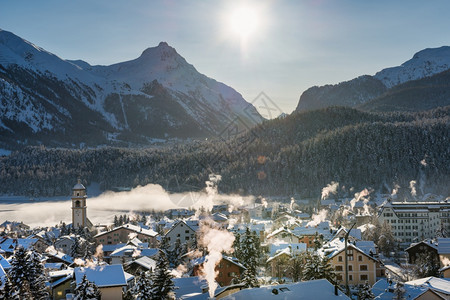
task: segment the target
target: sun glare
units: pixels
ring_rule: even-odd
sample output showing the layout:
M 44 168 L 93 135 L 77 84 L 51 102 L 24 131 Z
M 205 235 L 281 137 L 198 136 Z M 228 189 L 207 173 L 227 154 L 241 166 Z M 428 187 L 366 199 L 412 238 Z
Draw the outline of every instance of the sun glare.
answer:
M 248 7 L 240 7 L 234 11 L 231 15 L 230 20 L 230 25 L 233 32 L 242 38 L 247 38 L 257 30 L 258 26 L 258 16 L 256 10 Z

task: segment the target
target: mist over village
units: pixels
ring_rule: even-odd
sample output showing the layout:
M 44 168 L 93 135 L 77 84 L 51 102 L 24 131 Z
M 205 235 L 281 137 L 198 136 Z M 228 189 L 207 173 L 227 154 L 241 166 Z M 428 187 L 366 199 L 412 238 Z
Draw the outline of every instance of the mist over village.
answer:
M 28 1 L 4 2 L 0 11 L 0 299 L 78 300 L 217 299 L 231 300 L 272 299 L 420 299 L 450 299 L 450 35 L 449 3 L 445 1 L 272 1 L 235 0 L 193 1 Z

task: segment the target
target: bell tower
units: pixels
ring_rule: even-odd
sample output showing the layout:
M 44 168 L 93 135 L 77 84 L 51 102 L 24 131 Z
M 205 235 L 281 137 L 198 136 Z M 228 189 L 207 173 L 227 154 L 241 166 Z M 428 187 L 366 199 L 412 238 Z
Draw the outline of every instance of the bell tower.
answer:
M 78 183 L 73 187 L 72 200 L 72 226 L 76 229 L 81 228 L 85 228 L 87 225 L 87 212 L 86 201 L 87 197 L 86 192 L 86 188 L 81 184 L 81 180 L 78 178 Z

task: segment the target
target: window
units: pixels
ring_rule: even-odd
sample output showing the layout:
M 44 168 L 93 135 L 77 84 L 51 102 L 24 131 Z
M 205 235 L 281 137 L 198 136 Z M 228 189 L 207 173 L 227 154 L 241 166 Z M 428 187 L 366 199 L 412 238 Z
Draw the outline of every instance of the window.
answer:
M 342 256 L 339 256 L 338 259 L 339 262 L 342 262 L 343 260 Z
M 185 237 L 185 240 L 188 241 L 190 239 L 187 235 L 187 237 Z
M 338 265 L 335 267 L 336 271 L 343 271 L 343 266 L 339 265 Z
M 343 279 L 341 274 L 337 274 L 336 278 L 337 278 L 338 281 L 342 281 Z
M 185 234 L 186 232 L 188 235 L 189 231 L 190 230 L 185 230 Z
M 367 271 L 368 270 L 368 266 L 366 265 L 360 265 L 360 271 Z
M 353 276 L 351 275 L 349 275 L 349 281 L 353 281 Z
M 358 256 L 358 261 L 362 261 L 363 260 L 361 255 Z
M 353 271 L 353 269 L 352 265 L 349 265 L 348 268 L 349 271 Z
M 360 280 L 363 281 L 367 281 L 368 279 L 368 275 L 367 274 L 364 274 L 360 275 Z

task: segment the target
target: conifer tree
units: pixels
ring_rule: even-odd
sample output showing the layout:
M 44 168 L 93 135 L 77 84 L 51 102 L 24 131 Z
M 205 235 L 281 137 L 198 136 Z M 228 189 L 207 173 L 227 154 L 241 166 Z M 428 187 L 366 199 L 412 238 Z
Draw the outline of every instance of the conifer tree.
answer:
M 357 294 L 358 300 L 372 300 L 376 298 L 372 292 L 371 287 L 368 283 L 367 280 L 359 289 Z
M 25 298 L 30 296 L 30 290 L 29 283 L 27 279 L 28 273 L 27 254 L 25 249 L 23 247 L 19 247 L 15 252 L 10 262 L 11 267 L 8 272 L 9 278 L 12 285 L 18 289 L 20 295 Z
M 162 300 L 167 298 L 174 289 L 174 284 L 172 280 L 173 276 L 169 272 L 169 264 L 165 253 L 160 251 L 157 262 L 153 276 L 153 283 L 152 287 L 153 299 L 158 299 Z
M 316 254 L 308 254 L 305 258 L 305 268 L 303 274 L 303 280 L 311 280 L 320 279 L 324 278 L 334 284 L 336 276 L 334 269 L 330 263 L 327 257 L 323 257 L 323 258 Z
M 27 251 L 28 279 L 30 287 L 30 291 L 34 299 L 48 299 L 49 294 L 46 288 L 46 280 L 44 266 L 39 257 L 39 254 L 32 249 Z
M 0 286 L 0 300 L 20 300 L 19 290 L 18 290 L 17 286 L 13 285 L 9 279 L 9 275 L 5 275 L 3 285 Z
M 241 260 L 242 256 L 241 258 L 241 236 L 239 232 L 237 232 L 233 235 L 235 235 L 235 239 L 233 243 L 234 254 L 233 255 L 239 260 Z
M 242 283 L 247 287 L 257 287 L 259 286 L 257 278 L 257 272 L 258 260 L 259 256 L 258 253 L 258 249 L 256 237 L 250 231 L 248 227 L 247 227 L 241 243 L 241 250 L 242 262 L 246 269 L 242 275 Z
M 136 300 L 149 300 L 153 299 L 153 295 L 152 282 L 147 272 L 140 272 L 138 276 L 136 284 L 134 288 L 134 294 L 136 298 Z
M 83 277 L 80 283 L 76 286 L 75 291 L 74 289 L 75 295 L 74 300 L 88 300 L 101 299 L 101 295 L 100 291 L 95 283 L 91 282 L 87 279 L 86 275 L 83 275 Z

